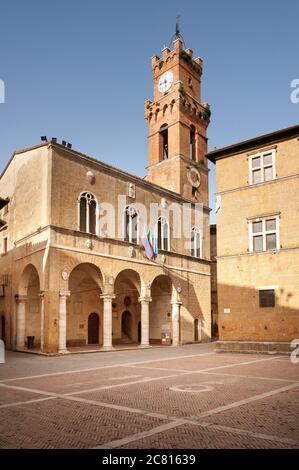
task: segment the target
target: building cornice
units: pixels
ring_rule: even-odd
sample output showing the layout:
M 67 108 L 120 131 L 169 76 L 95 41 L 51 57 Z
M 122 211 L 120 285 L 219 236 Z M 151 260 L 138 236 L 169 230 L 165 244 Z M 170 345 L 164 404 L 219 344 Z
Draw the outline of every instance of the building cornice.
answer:
M 132 246 L 136 249 L 139 249 L 140 245 L 131 243 L 123 240 L 105 237 L 100 237 L 94 234 L 57 226 L 53 225 L 48 225 L 14 242 L 14 246 L 20 246 L 20 244 L 26 240 L 38 235 L 42 232 L 49 230 L 50 231 L 52 230 L 56 232 L 67 233 L 71 235 L 113 245 L 120 245 L 126 247 Z M 107 257 L 111 257 L 114 259 L 119 259 L 148 264 L 152 266 L 168 266 L 165 264 L 144 260 L 140 260 L 128 257 L 110 255 L 104 252 L 97 252 L 93 250 L 81 248 L 73 250 L 85 253 Z M 204 265 L 210 265 L 211 261 L 206 259 L 196 258 L 187 254 L 170 251 L 159 250 L 159 253 L 169 257 L 184 259 Z M 57 246 L 50 240 L 47 244 L 47 248 L 52 248 Z M 63 249 L 74 249 L 66 245 L 56 245 Z M 46 246 L 38 248 L 36 251 L 44 250 Z M 25 254 L 24 258 L 29 255 Z M 35 251 L 33 250 L 30 255 Z
M 59 144 L 55 144 L 51 143 L 48 147 L 53 147 L 53 149 L 57 149 L 61 150 L 66 154 L 70 156 L 74 156 L 82 159 L 83 160 L 87 161 L 101 169 L 102 172 L 108 174 L 115 176 L 127 182 L 131 182 L 152 192 L 156 191 L 155 192 L 162 195 L 163 197 L 167 197 L 180 203 L 193 203 L 188 199 L 183 197 L 177 193 L 150 182 L 142 178 L 124 171 L 105 163 L 94 158 L 73 150 L 65 147 Z M 209 212 L 211 210 L 208 206 L 203 206 L 204 211 Z
M 79 158 L 90 163 L 100 169 L 104 173 L 116 176 L 126 182 L 132 182 L 152 192 L 154 191 L 163 197 L 167 197 L 180 203 L 190 203 L 191 201 L 172 191 L 164 188 L 156 184 L 149 182 L 142 178 L 112 166 L 94 158 L 72 149 L 69 149 L 64 146 L 57 143 L 49 142 L 44 143 L 15 151 L 3 171 L 0 177 L 0 180 L 9 166 L 15 156 L 21 153 L 23 153 L 43 147 L 46 147 L 61 151 L 68 156 Z M 206 206 L 202 206 L 205 212 L 210 212 L 210 208 Z
M 297 179 L 299 177 L 299 173 L 282 177 L 276 177 L 275 179 L 265 182 L 254 184 L 248 184 L 245 186 L 243 186 L 226 190 L 214 193 L 216 194 L 214 195 L 222 195 L 236 192 L 240 191 L 256 189 L 262 187 L 273 184 L 286 181 L 293 179 Z
M 246 140 L 224 147 L 217 149 L 211 151 L 207 153 L 207 157 L 211 162 L 215 164 L 217 160 L 225 158 L 247 152 L 254 149 L 258 149 L 263 146 L 267 145 L 271 145 L 282 141 L 291 139 L 299 136 L 299 125 L 295 125 L 290 127 L 282 129 Z
M 228 259 L 232 258 L 243 257 L 266 256 L 272 255 L 273 256 L 278 255 L 281 253 L 291 251 L 299 251 L 299 246 L 295 246 L 297 247 L 291 247 L 281 248 L 276 250 L 259 252 L 246 252 L 233 254 L 221 255 L 216 257 L 216 260 Z

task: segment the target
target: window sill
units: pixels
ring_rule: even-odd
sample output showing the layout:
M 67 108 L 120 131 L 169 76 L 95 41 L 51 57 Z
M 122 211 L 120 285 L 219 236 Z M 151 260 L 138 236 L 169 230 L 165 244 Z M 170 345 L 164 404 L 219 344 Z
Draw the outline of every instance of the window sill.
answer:
M 256 251 L 249 251 L 249 254 L 262 254 L 271 253 L 275 254 L 281 250 L 277 248 L 275 249 L 270 250 Z

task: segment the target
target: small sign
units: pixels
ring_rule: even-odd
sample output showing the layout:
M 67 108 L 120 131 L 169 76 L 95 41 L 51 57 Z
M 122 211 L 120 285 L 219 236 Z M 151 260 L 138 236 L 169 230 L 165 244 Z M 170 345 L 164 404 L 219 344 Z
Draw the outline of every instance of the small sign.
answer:
M 224 313 L 227 314 L 231 313 L 231 309 L 229 308 L 224 308 Z

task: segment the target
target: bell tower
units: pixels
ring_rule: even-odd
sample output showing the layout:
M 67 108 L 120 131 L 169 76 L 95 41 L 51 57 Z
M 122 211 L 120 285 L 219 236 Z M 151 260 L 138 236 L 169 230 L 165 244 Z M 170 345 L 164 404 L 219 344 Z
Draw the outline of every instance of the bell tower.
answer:
M 200 202 L 208 206 L 208 172 L 206 155 L 207 147 L 206 131 L 210 120 L 210 108 L 208 104 L 201 104 L 201 90 L 202 58 L 193 58 L 193 50 L 183 48 L 183 41 L 177 28 L 172 50 L 166 47 L 162 51 L 162 57 L 152 56 L 152 67 L 154 91 L 154 100 L 145 100 L 145 118 L 148 124 L 148 173 L 146 179 L 151 182 L 178 193 L 193 202 Z

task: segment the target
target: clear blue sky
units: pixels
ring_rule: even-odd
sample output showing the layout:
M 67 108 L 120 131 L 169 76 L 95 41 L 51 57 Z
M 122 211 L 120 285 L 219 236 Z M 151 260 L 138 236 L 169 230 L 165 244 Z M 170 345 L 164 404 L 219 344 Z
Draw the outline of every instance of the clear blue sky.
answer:
M 181 14 L 181 29 L 187 47 L 191 47 L 195 54 L 204 58 L 204 72 L 202 85 L 203 99 L 211 104 L 213 114 L 209 132 L 209 149 L 299 123 L 299 104 L 295 105 L 290 102 L 290 81 L 299 77 L 298 38 L 299 0 L 269 1 L 211 0 L 207 2 L 196 0 L 148 1 L 50 0 L 0 0 L 0 78 L 6 83 L 6 104 L 0 104 L 0 170 L 14 150 L 39 143 L 40 135 L 57 136 L 73 143 L 73 148 L 140 176 L 144 176 L 147 157 L 147 133 L 143 105 L 144 99 L 152 97 L 152 85 L 150 59 L 152 55 L 159 54 L 163 46 L 169 44 L 174 31 L 176 14 Z M 212 207 L 215 193 L 214 173 L 212 168 L 210 190 Z

